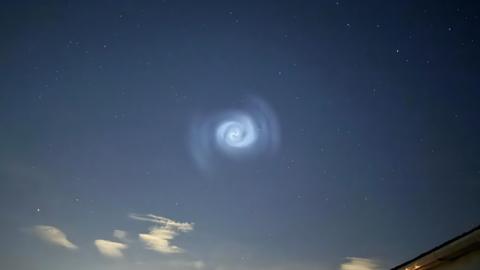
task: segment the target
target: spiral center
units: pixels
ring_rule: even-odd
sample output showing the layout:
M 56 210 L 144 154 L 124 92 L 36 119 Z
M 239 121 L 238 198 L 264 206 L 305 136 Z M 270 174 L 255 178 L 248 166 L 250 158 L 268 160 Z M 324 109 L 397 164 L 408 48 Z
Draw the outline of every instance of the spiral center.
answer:
M 216 135 L 218 145 L 223 149 L 227 150 L 229 148 L 243 148 L 251 146 L 256 140 L 257 136 L 255 126 L 253 120 L 246 116 L 242 116 L 235 119 L 223 121 L 217 126 Z

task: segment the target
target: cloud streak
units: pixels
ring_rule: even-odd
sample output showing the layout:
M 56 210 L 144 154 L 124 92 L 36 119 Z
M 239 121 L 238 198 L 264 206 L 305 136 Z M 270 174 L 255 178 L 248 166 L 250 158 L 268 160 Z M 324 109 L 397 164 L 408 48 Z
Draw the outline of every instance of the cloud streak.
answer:
M 98 239 L 94 241 L 94 243 L 98 250 L 101 254 L 107 257 L 116 258 L 120 258 L 124 256 L 122 251 L 128 248 L 129 247 L 125 244 L 106 240 Z
M 129 217 L 135 220 L 150 222 L 155 224 L 157 224 L 149 229 L 149 233 L 145 233 L 139 234 L 139 238 L 145 245 L 147 249 L 153 250 L 160 253 L 167 254 L 181 253 L 185 252 L 185 250 L 177 246 L 171 244 L 171 241 L 180 233 L 185 233 L 193 230 L 193 223 L 182 222 L 178 222 L 164 217 L 158 216 L 152 214 L 144 215 L 130 214 Z
M 41 239 L 49 243 L 66 248 L 72 250 L 77 249 L 78 247 L 68 240 L 65 234 L 59 229 L 55 227 L 46 225 L 35 225 L 32 230 L 35 235 Z

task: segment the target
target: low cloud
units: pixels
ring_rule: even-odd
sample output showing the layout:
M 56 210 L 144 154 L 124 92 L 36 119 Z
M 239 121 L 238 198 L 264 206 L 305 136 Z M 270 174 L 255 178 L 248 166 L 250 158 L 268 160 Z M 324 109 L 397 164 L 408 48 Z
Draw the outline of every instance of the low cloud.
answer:
M 171 242 L 179 233 L 183 233 L 188 232 L 193 230 L 193 223 L 179 222 L 163 217 L 150 214 L 148 215 L 144 215 L 130 214 L 130 218 L 137 220 L 150 222 L 158 225 L 150 228 L 148 233 L 139 234 L 139 239 L 145 244 L 147 249 L 150 249 L 164 254 L 183 253 L 184 249 L 171 244 Z
M 341 264 L 340 269 L 343 270 L 378 270 L 379 268 L 378 263 L 374 260 L 365 258 L 351 257 L 347 257 L 348 262 Z
M 168 261 L 164 263 L 164 267 L 168 269 L 193 269 L 198 270 L 203 269 L 205 268 L 205 264 L 203 261 L 199 260 L 194 261 L 180 260 L 181 261 L 177 260 L 173 261 Z
M 205 263 L 203 261 L 197 260 L 199 261 L 195 261 L 190 264 L 196 269 L 203 269 L 205 267 Z
M 32 230 L 35 235 L 41 239 L 49 243 L 69 249 L 73 250 L 78 248 L 78 247 L 68 240 L 66 236 L 61 230 L 57 228 L 52 226 L 42 225 L 35 225 Z
M 115 258 L 119 258 L 123 257 L 123 253 L 122 251 L 128 247 L 126 244 L 111 241 L 99 239 L 94 241 L 94 243 L 98 250 L 101 254 L 107 257 Z
M 147 247 L 147 248 L 158 252 L 167 254 L 178 253 L 183 253 L 184 251 L 183 249 L 173 245 L 169 242 L 175 237 L 179 234 L 170 230 L 154 227 L 153 226 L 148 234 L 139 234 L 139 238 Z

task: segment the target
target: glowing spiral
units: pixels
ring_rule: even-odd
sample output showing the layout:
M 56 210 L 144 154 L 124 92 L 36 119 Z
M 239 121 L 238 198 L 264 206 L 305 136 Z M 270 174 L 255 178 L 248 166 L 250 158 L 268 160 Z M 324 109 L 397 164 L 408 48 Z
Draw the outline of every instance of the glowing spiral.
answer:
M 279 132 L 276 118 L 270 107 L 264 102 L 256 98 L 250 98 L 241 109 L 233 110 L 198 118 L 193 122 L 190 143 L 193 157 L 198 166 L 204 169 L 209 169 L 223 158 L 235 159 L 236 160 L 245 158 L 258 154 L 271 152 L 276 149 L 279 141 Z
M 216 130 L 216 138 L 218 145 L 228 150 L 229 147 L 237 148 L 241 148 L 248 147 L 255 143 L 257 136 L 257 127 L 255 127 L 255 124 L 251 118 L 247 116 L 237 116 L 236 119 L 228 120 L 219 124 Z

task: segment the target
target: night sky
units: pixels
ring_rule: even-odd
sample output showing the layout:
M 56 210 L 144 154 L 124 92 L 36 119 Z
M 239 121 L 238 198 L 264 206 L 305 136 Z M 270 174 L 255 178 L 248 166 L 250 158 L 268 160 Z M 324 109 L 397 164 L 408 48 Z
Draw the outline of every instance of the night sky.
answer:
M 391 268 L 477 225 L 480 221 L 480 4 L 468 1 L 122 1 L 2 1 L 0 20 L 0 269 L 30 270 L 124 270 L 129 269 L 150 270 L 366 270 Z

